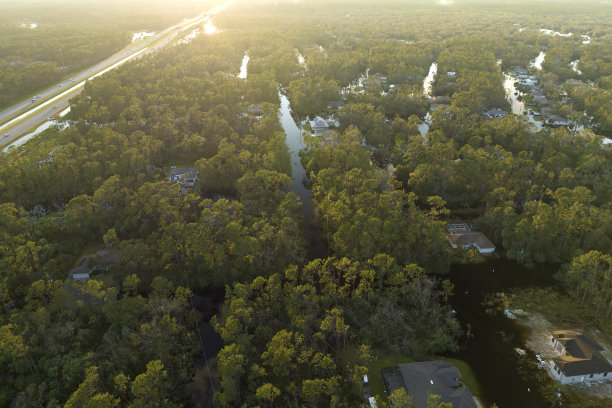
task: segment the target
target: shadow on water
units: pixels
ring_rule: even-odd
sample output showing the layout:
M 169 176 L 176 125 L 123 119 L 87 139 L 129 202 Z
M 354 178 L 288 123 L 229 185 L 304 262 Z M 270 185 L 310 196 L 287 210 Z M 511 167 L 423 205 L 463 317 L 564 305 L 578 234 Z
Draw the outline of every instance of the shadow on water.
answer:
M 466 361 L 471 367 L 484 391 L 483 400 L 488 404 L 496 403 L 500 408 L 510 408 L 514 407 L 533 408 L 549 406 L 533 385 L 523 380 L 517 370 L 518 355 L 513 348 L 524 348 L 525 331 L 517 324 L 500 313 L 493 315 L 486 314 L 483 304 L 486 295 L 519 287 L 548 286 L 555 284 L 552 274 L 558 270 L 558 265 L 540 265 L 532 270 L 527 269 L 512 262 L 499 260 L 473 265 L 452 265 L 450 278 L 455 286 L 455 294 L 452 299 L 452 304 L 457 313 L 457 317 L 465 328 L 469 325 L 472 335 L 467 341 L 466 347 L 457 356 Z
M 195 374 L 192 381 L 185 386 L 185 393 L 195 408 L 211 408 L 215 390 L 220 390 L 219 377 L 217 366 L 217 356 L 223 345 L 222 339 L 209 322 L 212 315 L 218 313 L 218 307 L 223 303 L 224 291 L 218 290 L 203 296 L 194 296 L 194 308 L 204 314 L 203 321 L 199 325 L 199 334 L 203 347 L 203 352 L 201 358 L 195 366 Z M 314 225 L 313 205 L 312 200 L 313 196 L 312 191 L 306 185 L 307 178 L 305 170 L 302 165 L 299 152 L 306 148 L 302 140 L 301 130 L 292 117 L 289 100 L 283 94 L 279 93 L 281 104 L 279 110 L 279 118 L 286 136 L 286 142 L 290 153 L 292 176 L 292 191 L 298 196 L 302 203 L 302 210 L 304 221 L 304 233 L 309 243 L 308 252 L 308 259 L 323 258 L 329 256 L 327 244 L 323 239 L 321 229 Z
M 193 301 L 193 307 L 204 315 L 198 326 L 199 343 L 201 341 L 202 351 L 199 361 L 194 365 L 195 373 L 191 382 L 185 385 L 184 392 L 191 401 L 191 406 L 197 408 L 208 408 L 212 407 L 213 396 L 214 392 L 220 390 L 219 375 L 217 367 L 217 355 L 223 346 L 223 342 L 220 336 L 209 322 L 212 315 L 218 313 L 218 307 L 223 302 L 224 290 L 220 290 L 215 292 L 212 296 L 205 296 L 195 295 Z
M 291 161 L 292 191 L 298 196 L 302 203 L 302 210 L 304 221 L 304 233 L 309 242 L 308 255 L 308 259 L 323 258 L 328 256 L 328 249 L 326 244 L 322 237 L 322 233 L 321 229 L 313 225 L 313 197 L 312 190 L 305 185 L 307 178 L 306 171 L 302 165 L 299 153 L 307 147 L 303 142 L 302 137 L 302 130 L 296 123 L 291 114 L 290 102 L 286 96 L 279 92 L 279 97 L 281 102 L 279 110 L 279 116 L 281 124 L 286 136 L 286 143 L 289 150 Z

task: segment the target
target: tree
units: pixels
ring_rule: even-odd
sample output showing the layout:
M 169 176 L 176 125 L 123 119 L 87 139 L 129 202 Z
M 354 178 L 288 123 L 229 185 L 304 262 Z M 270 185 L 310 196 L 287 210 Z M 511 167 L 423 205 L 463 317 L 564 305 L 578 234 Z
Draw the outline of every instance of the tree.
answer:
M 256 396 L 263 401 L 267 401 L 270 407 L 274 406 L 274 400 L 280 396 L 280 390 L 276 387 L 270 383 L 266 383 L 258 388 L 256 392 Z
M 133 396 L 133 400 L 130 406 L 134 408 L 155 407 L 164 407 L 169 406 L 169 390 L 167 384 L 167 374 L 161 361 L 159 360 L 151 360 L 146 367 L 146 372 L 137 376 L 132 383 L 131 390 Z
M 402 387 L 393 391 L 389 397 L 390 408 L 412 408 L 413 404 L 412 397 L 407 394 L 406 389 Z

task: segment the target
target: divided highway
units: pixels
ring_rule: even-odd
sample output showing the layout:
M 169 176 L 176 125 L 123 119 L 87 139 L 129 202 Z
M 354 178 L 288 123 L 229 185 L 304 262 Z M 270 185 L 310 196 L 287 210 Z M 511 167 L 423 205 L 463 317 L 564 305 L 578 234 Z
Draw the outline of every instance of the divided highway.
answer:
M 158 33 L 144 41 L 127 47 L 123 50 L 105 60 L 42 92 L 33 99 L 28 99 L 0 112 L 0 147 L 15 141 L 38 125 L 44 122 L 69 106 L 69 100 L 81 92 L 86 82 L 95 78 L 137 57 L 155 52 L 169 44 L 188 29 L 205 22 L 213 15 L 217 14 L 229 7 L 235 0 L 231 0 L 222 4 L 191 19 L 181 22 Z

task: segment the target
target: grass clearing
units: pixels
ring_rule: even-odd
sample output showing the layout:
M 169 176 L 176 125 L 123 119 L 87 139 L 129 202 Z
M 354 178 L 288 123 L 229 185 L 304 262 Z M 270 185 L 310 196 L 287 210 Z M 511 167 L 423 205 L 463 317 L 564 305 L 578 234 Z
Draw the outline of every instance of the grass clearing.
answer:
M 512 291 L 509 297 L 510 307 L 514 309 L 522 309 L 528 312 L 536 312 L 541 314 L 550 322 L 554 325 L 562 327 L 570 325 L 588 326 L 594 323 L 594 315 L 592 310 L 579 302 L 568 294 L 561 293 L 556 288 L 550 287 L 545 288 L 528 288 Z
M 381 371 L 383 368 L 396 366 L 400 364 L 415 362 L 415 360 L 407 356 L 396 354 L 381 354 L 379 358 L 371 362 L 368 366 L 368 374 L 372 395 L 376 395 L 385 396 L 384 386 L 381 377 Z
M 473 396 L 479 396 L 483 394 L 483 391 L 481 386 L 477 380 L 470 366 L 464 361 L 459 359 L 453 358 L 448 358 L 444 357 L 443 359 L 447 361 L 457 368 L 461 375 L 460 381 L 466 385 L 469 389 Z

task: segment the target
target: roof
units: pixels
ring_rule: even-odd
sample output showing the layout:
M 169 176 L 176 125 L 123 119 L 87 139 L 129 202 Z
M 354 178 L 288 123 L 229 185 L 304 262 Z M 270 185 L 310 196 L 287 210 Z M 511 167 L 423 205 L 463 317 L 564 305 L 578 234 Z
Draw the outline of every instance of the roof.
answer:
M 429 395 L 436 394 L 441 396 L 440 402 L 452 403 L 453 408 L 476 408 L 476 404 L 468 388 L 458 383 L 461 376 L 457 368 L 453 367 L 448 361 L 440 360 L 423 362 L 404 364 L 399 364 L 399 370 L 406 388 L 407 394 L 413 396 L 414 408 L 426 408 Z
M 81 279 L 85 279 L 84 277 L 86 274 L 88 279 L 91 271 L 93 269 L 98 265 L 107 265 L 117 263 L 117 259 L 115 255 L 107 251 L 102 249 L 93 254 L 82 256 L 79 261 L 77 265 L 74 269 L 70 271 L 69 275 L 73 276 L 74 279 L 78 281 L 77 276 L 81 277 Z M 91 260 L 92 267 L 89 266 Z
M 599 352 L 604 349 L 598 343 L 588 336 L 577 330 L 565 330 L 563 331 L 555 331 L 551 334 L 558 342 L 562 344 L 566 351 L 566 355 L 554 358 L 553 360 L 566 377 L 592 374 L 608 372 L 612 372 L 612 365 Z
M 388 395 L 390 395 L 396 390 L 402 388 L 406 388 L 403 380 L 399 373 L 399 369 L 395 368 L 383 368 L 381 371 L 381 376 L 386 390 Z
M 481 232 L 463 232 L 457 233 L 446 234 L 453 245 L 459 245 L 463 246 L 476 245 L 481 249 L 495 249 L 495 245 Z
M 328 108 L 341 108 L 345 105 L 343 101 L 328 101 L 327 104 Z
M 72 276 L 75 281 L 79 281 L 88 280 L 90 277 L 90 273 L 88 272 L 84 273 L 73 273 Z
M 198 176 L 198 172 L 196 169 L 190 168 L 172 168 L 170 171 L 170 177 L 172 178 L 176 176 L 183 176 L 187 173 L 187 178 L 194 178 Z

